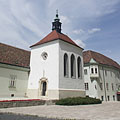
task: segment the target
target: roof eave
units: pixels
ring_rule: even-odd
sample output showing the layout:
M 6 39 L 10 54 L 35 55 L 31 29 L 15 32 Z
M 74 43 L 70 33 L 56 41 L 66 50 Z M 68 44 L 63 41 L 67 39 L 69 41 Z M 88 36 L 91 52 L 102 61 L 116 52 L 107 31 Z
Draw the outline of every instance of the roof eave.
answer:
M 12 64 L 1 62 L 0 63 L 1 64 L 2 64 L 14 66 L 23 68 L 30 69 L 30 67 L 28 66 L 23 66 Z
M 58 39 L 54 39 L 43 43 L 37 44 L 33 44 L 35 45 L 30 46 L 30 48 L 43 44 L 57 40 L 61 40 L 65 42 L 73 45 L 83 50 L 84 50 L 84 49 L 76 44 L 76 45 L 66 41 L 60 38 L 56 38 Z

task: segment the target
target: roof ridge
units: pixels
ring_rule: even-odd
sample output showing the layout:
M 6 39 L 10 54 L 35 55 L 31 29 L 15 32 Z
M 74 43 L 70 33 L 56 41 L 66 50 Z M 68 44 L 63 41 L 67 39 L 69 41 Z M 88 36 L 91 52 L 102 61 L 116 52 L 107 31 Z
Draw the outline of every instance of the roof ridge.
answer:
M 60 38 L 60 34 L 62 33 L 58 33 L 55 29 L 53 32 L 55 32 L 58 38 Z

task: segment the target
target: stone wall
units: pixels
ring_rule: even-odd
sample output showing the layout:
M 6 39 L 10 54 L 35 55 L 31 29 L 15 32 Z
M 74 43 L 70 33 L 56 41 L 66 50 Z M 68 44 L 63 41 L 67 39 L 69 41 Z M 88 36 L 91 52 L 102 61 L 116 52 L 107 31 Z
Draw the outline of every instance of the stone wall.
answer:
M 44 105 L 48 105 L 55 104 L 55 100 L 10 100 L 8 101 L 0 101 L 0 108 L 7 108 L 16 107 L 20 107 L 33 106 Z

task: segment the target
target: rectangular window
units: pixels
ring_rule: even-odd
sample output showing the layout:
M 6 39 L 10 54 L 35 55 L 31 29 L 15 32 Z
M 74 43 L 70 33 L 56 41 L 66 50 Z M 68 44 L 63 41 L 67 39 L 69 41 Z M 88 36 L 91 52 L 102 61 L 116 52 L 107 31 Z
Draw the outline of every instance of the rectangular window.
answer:
M 103 85 L 104 84 L 100 83 L 100 89 L 103 90 Z
M 84 74 L 87 75 L 87 69 L 84 69 Z
M 108 101 L 110 101 L 110 97 L 108 96 L 107 95 Z
M 112 85 L 112 89 L 114 92 L 114 84 L 112 82 L 111 87 Z
M 95 70 L 96 75 L 98 72 L 96 67 Z
M 14 75 L 10 75 L 10 80 L 9 87 L 15 88 L 16 86 L 16 81 L 17 77 Z
M 91 68 L 91 72 L 93 75 L 94 71 L 93 68 Z
M 107 77 L 107 70 L 105 70 L 105 74 Z
M 85 83 L 85 90 L 89 90 L 88 83 Z
M 109 90 L 108 83 L 106 83 L 106 89 Z
M 104 101 L 104 96 L 101 96 L 101 100 Z
M 115 101 L 115 95 L 113 95 L 113 101 Z

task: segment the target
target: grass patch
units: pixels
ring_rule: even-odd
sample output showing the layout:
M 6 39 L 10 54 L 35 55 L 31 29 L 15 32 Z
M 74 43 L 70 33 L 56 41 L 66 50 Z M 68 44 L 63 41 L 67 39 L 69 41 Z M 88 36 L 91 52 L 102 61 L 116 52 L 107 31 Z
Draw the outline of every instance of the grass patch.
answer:
M 96 104 L 100 104 L 103 102 L 99 99 L 88 97 L 73 97 L 71 98 L 66 98 L 58 100 L 55 104 L 58 105 L 65 105 L 69 106 L 74 105 L 83 105 Z

